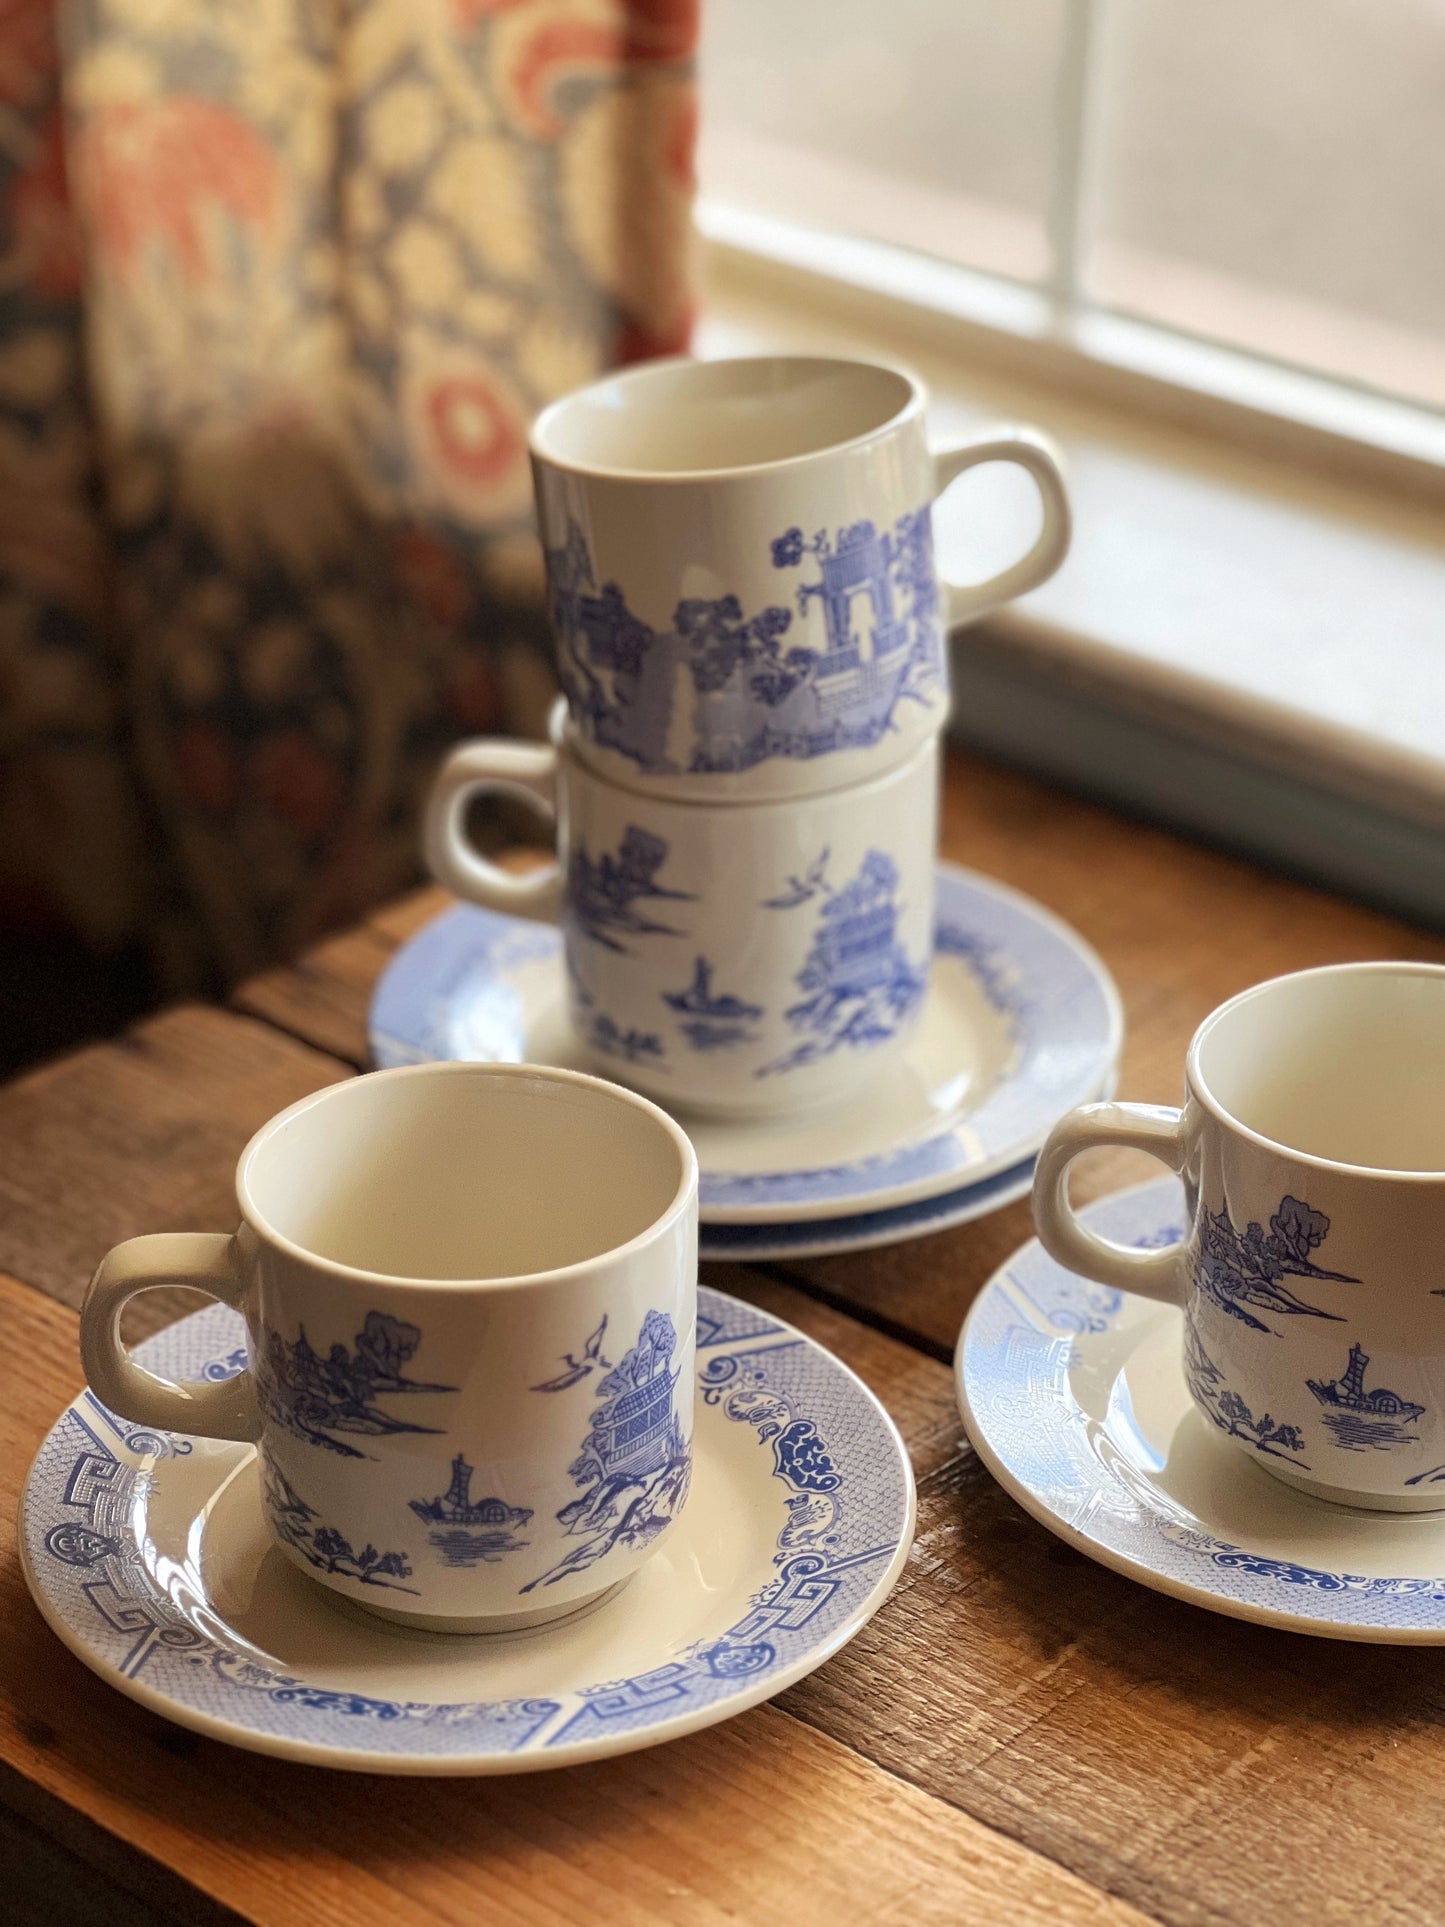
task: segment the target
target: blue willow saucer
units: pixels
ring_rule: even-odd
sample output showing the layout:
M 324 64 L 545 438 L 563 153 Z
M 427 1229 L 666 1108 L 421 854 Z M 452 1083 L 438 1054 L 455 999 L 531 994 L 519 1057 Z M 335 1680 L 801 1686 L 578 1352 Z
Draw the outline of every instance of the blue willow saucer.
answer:
M 596 1607 L 529 1632 L 474 1637 L 399 1630 L 311 1582 L 268 1539 L 254 1448 L 141 1430 L 115 1418 L 87 1391 L 70 1404 L 42 1444 L 26 1483 L 20 1533 L 25 1576 L 42 1614 L 64 1643 L 112 1686 L 180 1724 L 247 1748 L 334 1767 L 411 1774 L 493 1774 L 572 1764 L 653 1745 L 723 1720 L 770 1697 L 826 1661 L 879 1609 L 900 1574 L 914 1533 L 914 1486 L 907 1453 L 888 1415 L 856 1376 L 808 1337 L 724 1294 L 699 1292 L 694 1483 L 679 1524 L 639 1574 Z M 168 1377 L 225 1379 L 244 1362 L 244 1324 L 232 1309 L 212 1305 L 138 1347 L 140 1362 Z
M 1192 1404 L 1183 1376 L 1183 1313 L 1080 1278 L 1064 1269 L 1031 1240 L 993 1276 L 974 1304 L 960 1337 L 955 1363 L 959 1402 L 969 1438 L 996 1479 L 1039 1521 L 1078 1550 L 1147 1586 L 1233 1617 L 1320 1636 L 1383 1643 L 1445 1645 L 1445 1513 L 1390 1514 L 1329 1503 L 1273 1478 Z M 1081 1214 L 1099 1233 L 1120 1243 L 1156 1248 L 1177 1236 L 1185 1213 L 1182 1186 L 1171 1177 L 1104 1200 Z
M 1031 1159 L 1059 1114 L 1101 1094 L 1114 1072 L 1123 1028 L 1117 991 L 1098 956 L 1066 925 L 1023 895 L 957 866 L 939 864 L 932 979 L 924 1011 L 903 1062 L 851 1102 L 801 1120 L 732 1122 L 685 1117 L 701 1164 L 700 1211 L 704 1225 L 800 1225 L 810 1221 L 859 1217 L 969 1189 Z M 441 1059 L 585 1064 L 568 1025 L 560 937 L 554 929 L 460 904 L 424 928 L 397 953 L 377 986 L 370 1014 L 371 1055 L 381 1067 Z
M 840 1218 L 797 1223 L 701 1224 L 698 1255 L 709 1261 L 760 1262 L 837 1255 L 901 1243 L 967 1224 L 1030 1194 L 1035 1160 L 1031 1159 L 970 1186 L 894 1208 Z

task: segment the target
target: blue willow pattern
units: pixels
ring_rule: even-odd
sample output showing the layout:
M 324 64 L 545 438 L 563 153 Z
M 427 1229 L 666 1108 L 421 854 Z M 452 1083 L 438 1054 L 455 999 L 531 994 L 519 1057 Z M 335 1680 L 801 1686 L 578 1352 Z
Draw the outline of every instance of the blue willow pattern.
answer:
M 934 933 L 934 955 L 957 958 L 966 963 L 991 1008 L 1007 1022 L 1012 1038 L 1018 1040 L 1028 1006 L 1020 990 L 1018 966 L 995 944 L 950 918 L 941 916 L 936 919 Z
M 1229 1436 L 1242 1439 L 1266 1455 L 1284 1459 L 1304 1451 L 1304 1438 L 1297 1424 L 1278 1422 L 1267 1412 L 1257 1420 L 1241 1396 L 1226 1385 L 1223 1372 L 1207 1355 L 1191 1317 L 1185 1319 L 1184 1370 L 1191 1393 L 1209 1414 L 1215 1425 Z M 1308 1471 L 1308 1464 L 1296 1456 L 1290 1461 Z
M 643 1030 L 637 1026 L 624 1026 L 607 1013 L 587 1011 L 577 1026 L 585 1042 L 600 1053 L 630 1063 L 645 1063 L 654 1068 L 664 1068 L 665 1049 L 660 1034 Z
M 1172 1544 L 1204 1557 L 1220 1570 L 1231 1570 L 1297 1587 L 1331 1593 L 1350 1593 L 1377 1598 L 1416 1598 L 1445 1602 L 1445 1578 L 1393 1576 L 1374 1577 L 1324 1569 L 1253 1552 L 1198 1530 L 1170 1523 L 1162 1528 Z
M 685 1019 L 678 1027 L 693 1050 L 709 1052 L 756 1041 L 757 1033 L 751 1026 L 764 1016 L 764 1009 L 733 994 L 716 992 L 713 985 L 713 967 L 704 956 L 697 956 L 691 983 L 682 991 L 663 993 L 663 1001 Z
M 657 877 L 669 857 L 669 845 L 664 838 L 635 826 L 629 826 L 616 853 L 604 853 L 594 860 L 581 843 L 571 852 L 565 917 L 582 935 L 616 952 L 628 953 L 622 936 L 682 935 L 674 926 L 654 920 L 652 915 L 636 906 L 663 901 L 695 901 L 688 893 L 662 885 Z
M 826 850 L 802 879 L 790 878 L 786 892 L 763 903 L 765 908 L 787 912 L 818 897 L 821 901 L 813 942 L 795 981 L 804 996 L 786 1010 L 787 1023 L 803 1038 L 789 1053 L 758 1070 L 759 1077 L 781 1073 L 814 1063 L 838 1049 L 866 1047 L 886 1041 L 921 1004 L 927 985 L 927 958 L 915 966 L 899 938 L 898 868 L 888 854 L 873 849 L 866 855 L 856 876 L 835 891 L 828 882 Z
M 840 1474 L 813 1420 L 798 1413 L 791 1397 L 768 1381 L 764 1354 L 722 1355 L 709 1359 L 699 1378 L 704 1403 L 722 1406 L 728 1419 L 752 1425 L 761 1441 L 772 1445 L 775 1475 L 791 1490 L 786 1503 L 788 1519 L 779 1537 L 775 1563 L 782 1564 L 795 1551 L 837 1548 L 841 1517 Z
M 579 1456 L 567 1470 L 580 1495 L 557 1511 L 557 1519 L 578 1543 L 552 1568 L 522 1588 L 526 1593 L 588 1569 L 615 1548 L 637 1550 L 658 1535 L 684 1504 L 691 1482 L 691 1452 L 675 1405 L 680 1368 L 673 1363 L 679 1339 L 670 1316 L 652 1309 L 644 1319 L 636 1342 L 599 1382 L 593 1396 L 603 1402 L 592 1411 Z M 555 1392 L 558 1386 L 545 1384 L 532 1389 Z
M 135 1547 L 136 1505 L 149 1473 L 120 1461 L 97 1428 L 113 1431 L 108 1415 L 73 1405 L 46 1441 L 28 1492 L 23 1530 L 33 1558 L 44 1552 L 42 1586 L 87 1647 L 129 1680 L 146 1673 L 151 1687 L 187 1710 L 252 1731 L 370 1752 L 499 1758 L 667 1724 L 673 1716 L 728 1705 L 727 1683 L 753 1679 L 825 1652 L 876 1592 L 878 1577 L 908 1537 L 910 1504 L 906 1461 L 871 1398 L 826 1355 L 742 1305 L 703 1289 L 697 1319 L 706 1403 L 770 1441 L 812 1414 L 812 1432 L 795 1429 L 773 1466 L 787 1465 L 788 1518 L 774 1544 L 773 1572 L 727 1629 L 692 1645 L 661 1641 L 658 1664 L 643 1673 L 580 1686 L 556 1699 L 532 1697 L 457 1703 L 410 1701 L 321 1686 L 266 1664 L 221 1621 L 194 1626 L 185 1604 L 161 1585 Z M 217 1306 L 168 1329 L 142 1350 L 145 1363 L 173 1377 L 224 1375 L 225 1354 L 236 1346 L 240 1320 Z M 841 1523 L 844 1487 L 851 1495 L 848 1531 L 827 1530 Z M 587 1363 L 586 1346 L 566 1359 L 567 1371 Z
M 613 1367 L 602 1351 L 609 1320 L 608 1315 L 604 1313 L 598 1325 L 584 1342 L 580 1358 L 571 1352 L 563 1355 L 563 1370 L 549 1379 L 532 1386 L 533 1391 L 552 1393 L 566 1390 L 590 1376 L 596 1371 L 609 1372 Z
M 831 533 L 792 528 L 769 543 L 773 568 L 790 573 L 813 561 L 818 577 L 796 584 L 794 607 L 771 603 L 750 617 L 735 594 L 679 600 L 669 629 L 655 630 L 634 612 L 617 582 L 599 582 L 587 539 L 576 523 L 546 557 L 560 678 L 582 731 L 651 774 L 676 772 L 669 748 L 678 700 L 690 685 L 693 707 L 685 764 L 690 773 L 743 771 L 773 758 L 806 759 L 874 744 L 894 726 L 894 713 L 902 700 L 931 701 L 941 688 L 943 656 L 929 506 L 924 505 L 882 531 L 867 519 Z M 823 647 L 784 643 L 815 600 L 822 606 Z
M 336 1528 L 317 1523 L 319 1512 L 300 1497 L 276 1465 L 268 1457 L 264 1465 L 264 1487 L 267 1510 L 277 1536 L 314 1567 L 327 1574 L 345 1577 L 367 1585 L 378 1585 L 413 1594 L 419 1590 L 401 1583 L 414 1572 L 406 1553 L 393 1550 L 380 1552 L 369 1542 L 358 1551 Z
M 1261 1333 L 1271 1329 L 1255 1312 L 1279 1316 L 1303 1315 L 1340 1321 L 1341 1314 L 1326 1311 L 1295 1296 L 1281 1282 L 1285 1276 L 1344 1283 L 1359 1283 L 1358 1279 L 1317 1266 L 1309 1255 L 1323 1243 L 1330 1229 L 1329 1217 L 1292 1196 L 1283 1197 L 1266 1233 L 1256 1221 L 1242 1233 L 1235 1228 L 1227 1209 L 1201 1213 L 1195 1272 L 1196 1288 L 1226 1313 Z
M 440 1553 L 445 1564 L 455 1567 L 499 1562 L 505 1554 L 524 1548 L 528 1541 L 517 1536 L 517 1529 L 526 1526 L 534 1515 L 530 1509 L 510 1506 L 497 1495 L 473 1500 L 470 1489 L 475 1470 L 459 1452 L 452 1461 L 452 1478 L 447 1492 L 427 1500 L 409 1500 L 410 1509 L 433 1529 L 427 1534 L 430 1545 Z
M 1213 1533 L 1190 1501 L 1206 1499 L 1205 1488 L 1191 1478 L 1188 1493 L 1165 1473 L 1173 1446 L 1156 1433 L 1142 1436 L 1130 1400 L 1111 1398 L 1102 1436 L 1093 1435 L 1093 1407 L 1080 1400 L 1074 1349 L 1058 1344 L 1060 1314 L 1072 1307 L 1081 1323 L 1092 1287 L 1057 1264 L 1034 1243 L 978 1296 L 958 1365 L 970 1435 L 983 1440 L 1011 1486 L 1035 1494 L 1041 1513 L 1076 1526 L 1082 1543 L 1105 1562 L 1172 1592 L 1183 1587 L 1246 1618 L 1280 1614 L 1325 1634 L 1345 1629 L 1344 1636 L 1437 1640 L 1445 1636 L 1445 1571 L 1370 1574 L 1290 1558 L 1268 1543 L 1255 1549 Z M 1171 1177 L 1091 1206 L 1086 1222 L 1115 1243 L 1154 1248 L 1176 1242 L 1183 1199 L 1180 1181 Z M 1118 1349 L 1082 1340 L 1087 1370 L 1118 1371 L 1132 1339 Z M 1183 1330 L 1192 1366 L 1215 1391 L 1226 1382 L 1218 1363 L 1190 1340 L 1188 1319 Z M 1151 1330 L 1152 1310 L 1126 1299 L 1122 1315 L 1135 1337 Z M 1232 1334 L 1246 1346 L 1269 1351 L 1272 1340 Z M 1344 1553 L 1349 1513 L 1321 1507 L 1346 1528 L 1339 1542 Z M 1229 1330 L 1199 1300 L 1212 1329 Z M 1420 1481 L 1445 1479 L 1444 1465 Z M 1285 1450 L 1283 1465 L 1299 1463 Z
M 1413 1443 L 1418 1437 L 1418 1420 L 1425 1414 L 1426 1406 L 1405 1398 L 1388 1387 L 1378 1385 L 1366 1391 L 1365 1377 L 1371 1358 L 1357 1342 L 1350 1345 L 1347 1366 L 1339 1378 L 1329 1381 L 1306 1379 L 1306 1387 L 1325 1411 L 1323 1422 L 1338 1447 L 1347 1450 L 1387 1450 L 1397 1445 Z
M 439 1429 L 402 1420 L 387 1412 L 377 1400 L 395 1394 L 436 1394 L 456 1391 L 456 1386 L 420 1382 L 406 1377 L 402 1368 L 417 1351 L 422 1336 L 418 1327 L 375 1310 L 368 1313 L 352 1351 L 337 1341 L 324 1357 L 312 1347 L 302 1327 L 296 1340 L 288 1343 L 276 1330 L 266 1327 L 255 1370 L 258 1400 L 265 1418 L 294 1436 L 343 1456 L 365 1457 L 362 1451 L 336 1435 L 381 1437 L 399 1433 L 430 1433 Z

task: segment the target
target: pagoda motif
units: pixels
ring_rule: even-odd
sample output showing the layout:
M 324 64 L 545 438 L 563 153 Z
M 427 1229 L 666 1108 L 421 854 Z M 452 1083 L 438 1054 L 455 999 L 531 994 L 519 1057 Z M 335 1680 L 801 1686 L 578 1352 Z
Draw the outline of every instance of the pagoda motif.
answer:
M 685 990 L 662 993 L 664 1002 L 686 1020 L 678 1026 L 693 1048 L 699 1050 L 714 1050 L 753 1040 L 755 1033 L 748 1027 L 764 1016 L 763 1008 L 731 994 L 716 992 L 713 985 L 713 967 L 703 956 L 696 959 L 693 980 Z
M 802 586 L 802 597 L 818 596 L 823 607 L 828 647 L 818 660 L 812 676 L 819 709 L 823 716 L 881 701 L 886 710 L 890 710 L 908 663 L 910 640 L 908 626 L 895 615 L 889 539 L 866 520 L 841 532 L 836 552 L 819 551 L 820 583 Z
M 525 1593 L 588 1569 L 616 1546 L 634 1551 L 659 1534 L 685 1501 L 690 1481 L 691 1452 L 677 1408 L 676 1391 L 681 1372 L 678 1335 L 669 1315 L 655 1310 L 647 1312 L 635 1343 L 598 1384 L 579 1456 L 568 1470 L 579 1493 L 555 1515 L 574 1545 L 554 1567 L 522 1588 Z
M 833 992 L 843 996 L 858 996 L 889 980 L 892 973 L 898 914 L 898 905 L 886 896 L 844 907 L 829 921 L 826 915 L 815 941 L 813 959 Z
M 519 1549 L 529 1542 L 515 1537 L 515 1528 L 528 1525 L 533 1515 L 530 1509 L 509 1506 L 495 1495 L 475 1502 L 469 1496 L 474 1469 L 460 1452 L 452 1461 L 452 1481 L 446 1493 L 431 1499 L 410 1501 L 410 1508 L 419 1518 L 441 1529 L 428 1533 L 429 1540 L 449 1565 L 470 1565 L 478 1562 L 497 1563 L 504 1554 Z
M 672 1455 L 673 1376 L 661 1368 L 652 1379 L 620 1395 L 594 1417 L 592 1439 L 605 1476 L 644 1477 L 666 1465 Z
M 836 1049 L 866 1047 L 889 1039 L 921 1003 L 926 985 L 927 963 L 913 964 L 900 938 L 899 870 L 887 852 L 869 851 L 855 876 L 837 890 L 828 883 L 826 851 L 802 879 L 790 878 L 788 891 L 764 901 L 764 907 L 788 911 L 815 898 L 822 898 L 811 945 L 795 980 L 804 997 L 784 1012 L 790 1026 L 803 1039 L 779 1061 L 763 1067 L 758 1075 L 770 1075 L 812 1063 Z

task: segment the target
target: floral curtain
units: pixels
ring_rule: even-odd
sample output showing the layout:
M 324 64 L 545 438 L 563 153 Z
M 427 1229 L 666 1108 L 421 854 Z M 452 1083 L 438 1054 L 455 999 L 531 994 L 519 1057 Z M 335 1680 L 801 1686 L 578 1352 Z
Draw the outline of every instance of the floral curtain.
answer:
M 9 927 L 67 926 L 100 950 L 145 941 L 169 990 L 231 980 L 404 885 L 415 874 L 417 810 L 438 754 L 459 733 L 537 727 L 551 688 L 526 456 L 526 426 L 539 405 L 609 365 L 686 345 L 696 0 L 83 0 L 56 20 L 50 0 L 0 1 L 0 912 Z

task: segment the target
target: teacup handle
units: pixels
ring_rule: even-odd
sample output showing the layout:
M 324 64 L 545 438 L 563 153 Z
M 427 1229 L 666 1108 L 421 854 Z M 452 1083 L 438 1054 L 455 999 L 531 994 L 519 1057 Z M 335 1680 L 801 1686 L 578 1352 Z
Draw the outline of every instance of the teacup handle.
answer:
M 1050 438 L 1034 428 L 1002 428 L 935 455 L 935 500 L 967 469 L 989 462 L 1008 461 L 1023 467 L 1036 482 L 1043 510 L 1043 526 L 1035 544 L 1019 561 L 981 583 L 965 585 L 945 582 L 948 627 L 970 623 L 1042 583 L 1058 569 L 1070 546 L 1072 522 L 1060 451 Z
M 1181 1242 L 1148 1253 L 1101 1237 L 1079 1221 L 1068 1198 L 1068 1170 L 1075 1159 L 1088 1149 L 1121 1146 L 1144 1151 L 1179 1173 L 1185 1158 L 1181 1111 L 1172 1108 L 1131 1103 L 1099 1102 L 1075 1108 L 1055 1125 L 1038 1156 L 1033 1183 L 1033 1215 L 1039 1239 L 1051 1257 L 1072 1272 L 1159 1302 L 1180 1305 L 1188 1286 L 1180 1260 Z
M 564 878 L 557 860 L 525 874 L 511 874 L 477 852 L 466 835 L 465 815 L 468 804 L 477 795 L 495 791 L 519 797 L 555 821 L 556 751 L 551 745 L 480 738 L 457 747 L 446 759 L 435 781 L 426 808 L 423 832 L 424 859 L 434 877 L 460 897 L 509 915 L 546 922 L 556 922 L 561 910 Z
M 99 1400 L 117 1415 L 144 1426 L 203 1437 L 251 1442 L 261 1435 L 254 1379 L 250 1369 L 218 1382 L 173 1382 L 136 1365 L 120 1339 L 119 1322 L 125 1304 L 137 1293 L 157 1286 L 188 1285 L 236 1307 L 247 1285 L 235 1260 L 235 1239 L 228 1234 L 172 1233 L 139 1236 L 114 1247 L 102 1260 L 91 1281 L 81 1310 L 80 1347 L 86 1379 Z

